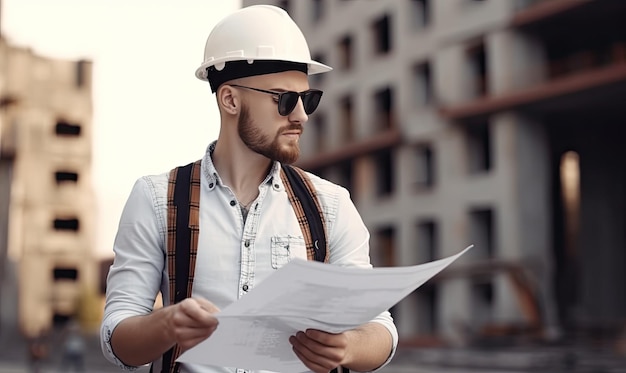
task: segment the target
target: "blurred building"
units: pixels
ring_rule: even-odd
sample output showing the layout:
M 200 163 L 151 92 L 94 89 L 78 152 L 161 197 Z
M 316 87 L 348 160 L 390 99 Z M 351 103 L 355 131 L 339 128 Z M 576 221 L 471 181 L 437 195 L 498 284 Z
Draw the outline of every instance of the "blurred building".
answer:
M 304 31 L 314 58 L 335 67 L 334 72 L 310 77 L 311 86 L 325 90 L 321 106 L 308 122 L 302 144 L 301 166 L 347 187 L 372 234 L 372 261 L 377 266 L 411 265 L 454 254 L 472 242 L 476 247 L 452 267 L 392 309 L 403 341 L 466 342 L 487 336 L 521 334 L 543 336 L 550 332 L 589 333 L 610 338 L 626 324 L 626 149 L 624 145 L 626 81 L 626 2 L 619 0 L 384 0 L 356 1 L 344 0 L 264 1 L 244 0 L 244 6 L 270 2 L 287 10 Z
M 95 204 L 91 181 L 92 135 L 92 64 L 88 61 L 70 61 L 42 57 L 27 48 L 14 46 L 0 37 L 0 252 L 2 283 L 0 311 L 4 326 L 19 324 L 21 331 L 32 338 L 48 331 L 54 323 L 77 315 L 82 295 L 86 290 L 97 286 L 97 269 L 92 257 L 93 221 Z

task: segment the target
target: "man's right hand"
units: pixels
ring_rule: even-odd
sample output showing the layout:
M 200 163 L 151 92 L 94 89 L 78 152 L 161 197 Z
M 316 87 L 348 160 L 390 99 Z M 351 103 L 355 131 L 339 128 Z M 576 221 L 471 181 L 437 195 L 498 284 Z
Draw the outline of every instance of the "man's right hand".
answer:
M 210 336 L 216 329 L 218 325 L 218 321 L 214 314 L 220 311 L 214 304 L 207 300 L 200 298 L 187 298 L 180 302 L 169 307 L 169 319 L 167 324 L 169 328 L 169 334 L 174 341 L 185 351 L 201 342 Z
M 147 315 L 129 317 L 118 324 L 111 337 L 111 346 L 117 358 L 129 366 L 139 366 L 156 360 L 176 343 L 185 351 L 212 335 L 218 325 L 218 321 L 214 314 L 220 311 L 214 304 L 207 300 L 199 298 L 188 298 L 178 303 L 161 308 Z

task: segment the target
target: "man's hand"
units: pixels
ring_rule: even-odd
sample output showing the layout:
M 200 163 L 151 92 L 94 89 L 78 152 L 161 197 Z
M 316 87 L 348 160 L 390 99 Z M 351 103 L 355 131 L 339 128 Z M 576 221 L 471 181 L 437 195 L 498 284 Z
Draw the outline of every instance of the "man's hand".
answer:
M 317 373 L 327 373 L 336 367 L 341 366 L 357 372 L 364 372 L 376 370 L 389 358 L 393 348 L 393 339 L 391 334 L 385 326 L 376 322 L 370 322 L 355 328 L 336 334 L 327 333 L 319 330 L 309 329 L 304 332 L 300 331 L 295 336 L 291 336 L 289 340 L 297 357 L 303 362 L 306 367 Z
M 305 332 L 300 331 L 295 336 L 291 336 L 289 340 L 293 347 L 293 350 L 297 356 L 304 364 L 308 368 L 314 372 L 319 373 L 327 373 L 331 370 L 341 365 L 345 364 L 348 358 L 348 351 L 349 339 L 346 333 L 333 334 L 324 332 L 319 330 L 310 329 Z
M 219 312 L 219 309 L 209 301 L 201 298 L 188 298 L 170 307 L 168 319 L 169 336 L 185 351 L 201 342 L 210 336 L 216 329 L 218 325 L 218 320 L 213 314 Z
M 214 314 L 220 310 L 208 300 L 197 298 L 188 298 L 176 304 L 161 308 L 147 315 L 129 317 L 120 323 L 115 329 L 111 337 L 111 346 L 118 359 L 130 366 L 139 366 L 156 360 L 177 342 L 184 352 L 209 337 L 217 329 L 218 321 Z

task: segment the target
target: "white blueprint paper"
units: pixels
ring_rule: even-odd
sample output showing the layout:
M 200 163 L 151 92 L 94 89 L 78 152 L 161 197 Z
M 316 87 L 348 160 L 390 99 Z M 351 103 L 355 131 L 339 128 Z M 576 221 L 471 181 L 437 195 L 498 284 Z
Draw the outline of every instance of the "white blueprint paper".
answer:
M 377 268 L 349 268 L 309 261 L 294 259 L 266 279 L 246 295 L 217 314 L 219 326 L 212 336 L 181 355 L 177 361 L 183 362 L 242 368 L 253 370 L 267 370 L 286 373 L 300 373 L 308 370 L 294 354 L 287 338 L 298 331 L 312 328 L 334 333 L 345 331 L 366 323 L 397 303 L 446 267 L 472 247 L 470 246 L 456 255 L 424 264 L 413 266 Z

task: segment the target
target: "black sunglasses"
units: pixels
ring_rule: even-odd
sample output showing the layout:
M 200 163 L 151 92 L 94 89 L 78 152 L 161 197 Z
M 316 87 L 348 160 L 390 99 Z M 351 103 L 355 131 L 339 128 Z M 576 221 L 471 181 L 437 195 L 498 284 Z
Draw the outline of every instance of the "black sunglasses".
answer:
M 314 112 L 318 106 L 322 96 L 323 91 L 315 89 L 310 89 L 302 92 L 288 91 L 282 92 L 266 90 L 250 87 L 233 84 L 229 86 L 248 89 L 264 93 L 273 95 L 278 97 L 278 111 L 281 116 L 287 116 L 294 110 L 300 97 L 302 100 L 305 112 L 308 115 Z

